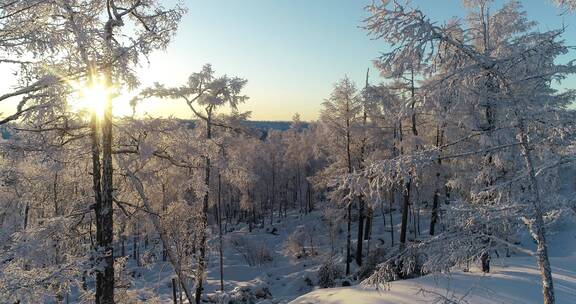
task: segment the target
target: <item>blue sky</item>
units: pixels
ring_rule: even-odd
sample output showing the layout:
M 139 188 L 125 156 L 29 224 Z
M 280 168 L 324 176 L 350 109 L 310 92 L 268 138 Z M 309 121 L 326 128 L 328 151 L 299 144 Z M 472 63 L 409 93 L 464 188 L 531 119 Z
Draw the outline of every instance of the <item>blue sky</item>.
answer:
M 366 14 L 363 8 L 371 1 L 359 0 L 221 0 L 216 1 L 198 0 L 189 0 L 185 2 L 189 9 L 172 44 L 165 52 L 160 52 L 151 57 L 151 65 L 142 68 L 142 80 L 145 85 L 157 81 L 174 85 L 183 83 L 191 72 L 198 71 L 203 64 L 211 63 L 218 74 L 226 74 L 249 79 L 245 93 L 251 98 L 240 109 L 253 112 L 252 118 L 262 120 L 288 120 L 298 111 L 306 121 L 316 119 L 323 101 L 329 94 L 335 81 L 347 75 L 360 85 L 364 82 L 366 70 L 381 51 L 386 49 L 385 42 L 371 40 L 359 26 Z M 560 11 L 546 0 L 523 1 L 530 18 L 538 21 L 542 30 L 557 28 L 564 22 L 568 27 L 565 38 L 569 44 L 576 45 L 576 17 L 572 15 L 559 16 Z M 416 0 L 412 2 L 435 20 L 442 21 L 455 16 L 463 16 L 464 11 L 459 0 Z M 173 115 L 179 117 L 189 117 L 188 111 L 180 101 L 150 101 L 142 110 L 154 115 Z M 371 82 L 379 82 L 378 73 L 372 71 Z M 573 86 L 576 82 L 573 77 L 562 86 Z M 569 56 L 575 59 L 574 52 Z

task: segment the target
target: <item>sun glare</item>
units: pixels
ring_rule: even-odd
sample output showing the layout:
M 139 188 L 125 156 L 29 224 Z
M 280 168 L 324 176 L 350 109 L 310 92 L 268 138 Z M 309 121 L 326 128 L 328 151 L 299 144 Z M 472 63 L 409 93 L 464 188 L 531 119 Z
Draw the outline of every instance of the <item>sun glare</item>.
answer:
M 128 95 L 124 94 L 120 94 L 116 88 L 108 86 L 105 81 L 98 77 L 93 77 L 93 79 L 90 83 L 72 82 L 69 83 L 74 92 L 68 102 L 69 111 L 75 112 L 83 116 L 87 115 L 89 118 L 92 114 L 96 114 L 97 118 L 101 120 L 103 118 L 107 100 L 109 98 L 113 98 L 113 114 L 116 116 L 126 116 L 132 114 L 132 108 L 129 101 Z
M 87 112 L 91 114 L 94 113 L 99 119 L 103 118 L 106 102 L 112 93 L 112 89 L 106 85 L 104 81 L 97 78 L 90 83 L 83 84 L 81 83 L 70 83 L 75 93 L 72 99 L 69 103 L 70 109 L 75 112 L 82 113 Z
M 109 98 L 110 93 L 110 89 L 100 82 L 97 82 L 83 88 L 80 93 L 81 98 L 86 108 L 87 108 L 99 118 L 103 117 L 107 99 Z

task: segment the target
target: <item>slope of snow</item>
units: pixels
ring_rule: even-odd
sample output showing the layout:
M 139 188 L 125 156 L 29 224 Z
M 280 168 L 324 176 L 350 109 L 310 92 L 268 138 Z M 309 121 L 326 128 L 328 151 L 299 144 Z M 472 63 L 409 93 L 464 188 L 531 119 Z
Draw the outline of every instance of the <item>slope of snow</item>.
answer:
M 372 288 L 353 287 L 347 288 L 320 289 L 300 297 L 290 303 L 297 304 L 310 304 L 314 303 L 329 304 L 354 303 L 356 304 L 369 303 L 385 304 L 400 303 L 434 302 L 438 299 L 441 304 L 448 300 L 454 301 L 450 303 L 542 303 L 539 273 L 534 260 L 529 258 L 513 258 L 505 265 L 494 267 L 492 274 L 484 275 L 478 270 L 469 273 L 455 272 L 448 276 L 429 276 L 411 280 L 400 281 L 391 283 L 389 290 L 376 290 Z M 576 303 L 576 273 L 574 269 L 576 258 L 553 260 L 554 270 L 554 279 L 557 303 Z
M 510 258 L 492 259 L 491 273 L 486 275 L 476 268 L 471 268 L 469 272 L 455 271 L 450 274 L 423 277 L 390 283 L 389 289 L 358 286 L 328 289 L 319 289 L 311 285 L 317 284 L 317 273 L 319 266 L 327 257 L 320 255 L 298 260 L 287 256 L 282 247 L 290 234 L 299 228 L 312 231 L 317 252 L 330 252 L 330 244 L 325 224 L 321 219 L 323 210 L 317 210 L 305 216 L 292 211 L 283 221 L 274 220 L 275 234 L 270 233 L 271 226 L 268 222 L 265 228 L 255 228 L 250 232 L 245 224 L 231 225 L 224 237 L 224 286 L 227 293 L 239 288 L 266 289 L 270 291 L 272 298 L 256 300 L 256 303 L 332 304 L 393 303 L 542 303 L 540 276 L 535 258 L 528 256 L 516 255 Z M 576 225 L 569 215 L 565 221 L 557 221 L 548 229 L 550 254 L 553 271 L 557 303 L 576 303 Z M 134 260 L 128 259 L 128 270 L 135 273 L 128 293 L 144 302 L 172 303 L 171 279 L 175 276 L 169 263 L 158 261 L 149 267 L 137 267 Z M 265 246 L 271 253 L 272 261 L 259 266 L 249 266 L 246 260 L 230 242 L 243 237 L 251 242 Z M 211 233 L 211 254 L 208 263 L 207 280 L 204 301 L 219 295 L 219 268 L 216 233 Z M 384 220 L 381 213 L 377 212 L 374 219 L 372 247 L 382 243 L 390 244 L 389 216 Z M 576 170 L 564 170 L 566 184 L 561 193 L 573 196 L 573 182 L 576 178 Z M 428 214 L 423 213 L 420 228 L 410 223 L 409 238 L 415 237 L 415 229 L 422 235 L 427 235 Z M 336 252 L 341 257 L 345 255 L 345 231 L 341 230 L 335 245 Z M 521 240 L 521 246 L 529 250 L 535 251 L 535 245 L 527 233 Z M 395 230 L 399 231 L 400 215 L 397 211 L 393 219 Z M 352 226 L 353 239 L 357 229 L 355 221 Z M 352 262 L 351 266 L 354 273 L 357 266 Z
M 307 215 L 300 215 L 296 213 L 289 213 L 288 218 L 279 223 L 274 223 L 278 233 L 271 235 L 269 225 L 265 228 L 255 228 L 251 233 L 246 225 L 242 224 L 238 225 L 235 230 L 224 235 L 224 284 L 226 292 L 230 292 L 236 288 L 243 287 L 249 287 L 253 290 L 260 288 L 267 288 L 271 293 L 273 298 L 267 303 L 285 303 L 313 290 L 313 286 L 307 283 L 307 279 L 312 282 L 316 282 L 316 272 L 321 261 L 321 257 L 311 257 L 304 259 L 294 259 L 286 255 L 283 251 L 283 245 L 290 233 L 300 226 L 304 226 L 308 229 L 322 229 L 322 225 L 317 225 L 320 213 L 314 212 Z M 134 261 L 130 259 L 128 268 L 139 273 L 137 277 L 133 278 L 130 290 L 142 301 L 147 302 L 153 299 L 162 303 L 172 303 L 171 279 L 175 277 L 169 262 L 157 262 L 150 268 L 134 266 Z M 245 238 L 254 243 L 264 245 L 271 253 L 273 261 L 259 266 L 249 266 L 243 256 L 230 243 L 231 239 Z M 208 261 L 207 282 L 204 294 L 213 295 L 219 294 L 220 279 L 216 237 L 212 233 L 211 246 L 212 252 Z M 207 301 L 207 296 L 202 298 Z
M 496 303 L 543 303 L 540 275 L 536 259 L 529 256 L 514 256 L 512 257 L 492 260 L 491 274 L 484 274 L 477 268 L 471 268 L 470 272 L 456 271 L 449 274 L 444 274 L 394 282 L 382 287 L 378 290 L 373 287 L 360 286 L 326 289 L 319 289 L 295 299 L 291 304 L 341 304 L 348 303 L 359 304 L 368 303 L 372 304 L 407 303 L 468 303 L 473 304 Z M 549 254 L 552 267 L 556 299 L 556 303 L 576 304 L 576 225 L 569 215 L 562 221 L 553 223 L 548 229 L 548 242 Z M 559 173 L 563 182 L 559 194 L 569 199 L 574 197 L 576 174 L 576 168 L 568 166 L 560 169 Z M 535 245 L 527 232 L 522 239 L 522 247 L 535 251 Z
M 269 226 L 265 229 L 254 229 L 251 233 L 245 225 L 238 226 L 235 231 L 225 234 L 224 269 L 225 292 L 229 292 L 239 287 L 266 288 L 271 292 L 272 299 L 262 299 L 260 303 L 328 304 L 397 303 L 445 303 L 446 298 L 452 301 L 447 303 L 542 303 L 540 278 L 535 258 L 527 256 L 518 256 L 492 260 L 492 272 L 484 276 L 479 269 L 472 267 L 470 272 L 455 271 L 447 275 L 427 276 L 415 279 L 392 282 L 388 289 L 356 286 L 350 287 L 326 289 L 318 289 L 310 285 L 307 281 L 317 284 L 317 269 L 324 258 L 320 256 L 303 259 L 292 259 L 283 252 L 283 243 L 297 227 L 305 226 L 309 229 L 317 229 L 317 236 L 325 235 L 324 226 L 319 219 L 321 215 L 319 210 L 307 215 L 289 214 L 287 219 L 274 225 L 278 230 L 277 236 L 268 232 Z M 556 224 L 549 238 L 549 245 L 554 278 L 557 303 L 576 303 L 576 225 L 571 221 Z M 150 268 L 136 267 L 133 260 L 129 260 L 129 269 L 138 273 L 133 281 L 129 292 L 135 294 L 142 301 L 147 302 L 153 299 L 162 303 L 172 303 L 171 280 L 174 275 L 168 262 L 157 262 Z M 253 242 L 264 244 L 272 253 L 273 261 L 260 266 L 249 266 L 241 254 L 230 244 L 230 240 L 245 237 Z M 211 259 L 208 266 L 206 293 L 212 295 L 218 294 L 219 286 L 219 271 L 215 240 L 213 238 Z M 379 217 L 375 219 L 375 234 L 385 238 L 387 234 Z M 328 251 L 326 238 L 318 239 L 319 251 Z M 522 242 L 524 247 L 535 250 L 528 237 Z M 337 249 L 341 255 L 345 243 L 340 241 Z
M 540 275 L 535 258 L 526 256 L 497 259 L 492 260 L 491 274 L 484 274 L 477 268 L 473 268 L 468 272 L 456 271 L 447 275 L 427 276 L 415 279 L 392 282 L 388 288 L 377 289 L 370 287 L 362 287 L 358 286 L 345 288 L 319 289 L 298 298 L 290 303 L 295 304 L 337 304 L 352 303 L 356 304 L 369 303 L 381 304 L 398 303 L 468 303 L 473 304 L 496 303 L 543 303 Z M 566 224 L 565 231 L 553 235 L 550 239 L 550 251 L 556 297 L 557 303 L 576 303 L 576 230 L 573 225 Z

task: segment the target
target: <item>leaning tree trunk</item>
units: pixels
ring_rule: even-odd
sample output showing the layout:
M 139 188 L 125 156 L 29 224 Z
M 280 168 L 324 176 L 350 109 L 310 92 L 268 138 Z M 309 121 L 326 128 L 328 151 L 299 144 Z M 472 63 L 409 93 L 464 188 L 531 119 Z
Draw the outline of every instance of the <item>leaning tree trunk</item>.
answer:
M 525 161 L 525 165 L 528 172 L 531 189 L 533 193 L 533 198 L 531 201 L 534 211 L 534 223 L 529 227 L 537 244 L 537 255 L 538 265 L 540 270 L 542 283 L 542 290 L 545 304 L 551 304 L 555 303 L 555 299 L 551 267 L 549 261 L 543 216 L 542 203 L 538 182 L 537 181 L 527 136 L 525 132 L 525 127 L 523 121 L 520 120 L 518 128 L 518 137 L 520 140 L 520 146 L 522 155 Z

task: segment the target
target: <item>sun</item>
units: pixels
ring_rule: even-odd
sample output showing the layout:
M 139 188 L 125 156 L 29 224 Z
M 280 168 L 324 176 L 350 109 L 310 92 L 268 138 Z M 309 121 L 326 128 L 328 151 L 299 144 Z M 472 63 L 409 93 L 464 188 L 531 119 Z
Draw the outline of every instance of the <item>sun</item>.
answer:
M 74 93 L 71 99 L 68 103 L 71 111 L 79 113 L 83 113 L 87 112 L 91 114 L 95 114 L 97 118 L 101 120 L 103 118 L 107 100 L 112 97 L 113 92 L 113 88 L 109 86 L 101 79 L 97 77 L 93 77 L 92 81 L 84 84 L 76 82 L 70 84 L 74 91 Z
M 116 86 L 111 86 L 100 76 L 93 75 L 90 82 L 83 82 L 75 81 L 67 83 L 72 88 L 72 93 L 67 100 L 68 110 L 77 114 L 84 118 L 88 118 L 95 114 L 96 118 L 101 121 L 104 117 L 104 114 L 108 100 L 111 99 L 113 103 L 113 117 L 132 117 L 135 113 L 135 109 L 130 102 L 135 93 L 122 90 Z

